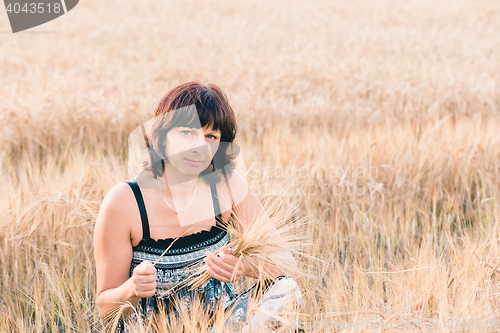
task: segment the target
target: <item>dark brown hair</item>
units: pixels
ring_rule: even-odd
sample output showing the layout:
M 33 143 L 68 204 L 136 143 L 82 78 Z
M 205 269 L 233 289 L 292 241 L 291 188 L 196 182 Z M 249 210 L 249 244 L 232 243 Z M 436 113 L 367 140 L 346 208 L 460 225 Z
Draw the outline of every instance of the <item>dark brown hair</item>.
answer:
M 239 150 L 233 144 L 237 129 L 235 114 L 228 101 L 227 97 L 220 87 L 214 84 L 203 85 L 195 80 L 178 86 L 166 93 L 159 102 L 154 114 L 155 118 L 151 129 L 145 138 L 149 151 L 149 160 L 145 161 L 143 165 L 144 169 L 152 172 L 155 178 L 163 175 L 164 162 L 168 161 L 165 151 L 166 135 L 173 127 L 181 127 L 202 128 L 208 126 L 221 131 L 221 137 L 219 147 L 212 160 L 211 164 L 200 175 L 204 176 L 213 172 L 212 176 L 204 178 L 210 182 L 218 182 L 221 176 L 220 172 L 213 171 L 223 171 L 224 166 L 231 171 L 234 167 L 233 161 Z M 234 151 L 229 153 L 227 148 Z

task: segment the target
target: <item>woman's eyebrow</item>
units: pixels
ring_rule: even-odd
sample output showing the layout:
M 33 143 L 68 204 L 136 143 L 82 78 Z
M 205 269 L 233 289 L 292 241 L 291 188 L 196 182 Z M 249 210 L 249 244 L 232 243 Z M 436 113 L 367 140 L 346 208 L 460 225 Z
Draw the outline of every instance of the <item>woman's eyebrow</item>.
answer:
M 221 134 L 220 130 L 214 131 L 215 130 L 211 130 L 208 134 L 209 135 L 220 136 Z

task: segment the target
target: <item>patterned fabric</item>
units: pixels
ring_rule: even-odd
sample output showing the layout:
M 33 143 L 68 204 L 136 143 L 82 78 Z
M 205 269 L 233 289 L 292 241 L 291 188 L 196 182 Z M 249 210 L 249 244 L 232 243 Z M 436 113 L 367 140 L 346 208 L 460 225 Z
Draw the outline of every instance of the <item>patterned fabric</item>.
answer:
M 155 296 L 146 298 L 138 305 L 140 312 L 145 314 L 148 318 L 157 307 L 157 303 L 161 301 L 168 307 L 173 307 L 174 295 L 187 303 L 192 302 L 196 294 L 200 294 L 202 300 L 207 306 L 207 310 L 214 310 L 217 302 L 227 303 L 236 296 L 232 284 L 219 281 L 212 278 L 193 290 L 187 285 L 195 271 L 204 264 L 205 251 L 209 250 L 215 253 L 221 248 L 228 243 L 228 237 L 225 231 L 219 230 L 211 231 L 212 237 L 208 238 L 208 232 L 205 240 L 192 244 L 193 237 L 187 236 L 186 240 L 179 238 L 174 244 L 182 244 L 182 248 L 171 247 L 155 266 L 156 270 L 157 288 Z M 171 243 L 171 240 L 165 240 L 155 241 L 151 239 L 141 241 L 138 246 L 133 248 L 133 256 L 129 274 L 132 276 L 133 269 L 143 261 L 148 260 L 154 263 Z M 198 233 L 192 236 L 200 236 Z
M 187 284 L 193 276 L 195 271 L 204 264 L 205 252 L 208 250 L 215 253 L 228 243 L 228 235 L 219 220 L 221 216 L 219 212 L 216 218 L 216 225 L 208 231 L 203 231 L 180 238 L 174 241 L 172 238 L 157 240 L 150 238 L 144 238 L 137 246 L 133 247 L 133 255 L 129 273 L 131 277 L 135 267 L 145 260 L 155 263 L 165 250 L 169 249 L 158 262 L 155 266 L 156 270 L 157 289 L 154 296 L 141 299 L 136 309 L 141 318 L 143 323 L 149 320 L 151 315 L 158 311 L 159 305 L 178 318 L 175 300 L 179 301 L 189 309 L 189 305 L 197 300 L 201 301 L 205 311 L 210 314 L 218 308 L 231 309 L 225 326 L 233 332 L 249 330 L 245 326 L 247 319 L 247 311 L 250 297 L 258 290 L 263 290 L 261 302 L 261 307 L 274 312 L 279 311 L 285 299 L 292 297 L 300 306 L 302 299 L 299 290 L 294 280 L 283 276 L 273 281 L 266 281 L 262 284 L 257 284 L 240 294 L 236 294 L 233 284 L 220 281 L 212 277 L 192 291 Z M 149 235 L 149 226 L 145 214 L 141 214 L 143 221 L 143 235 Z M 214 211 L 218 213 L 219 207 L 214 185 L 212 189 L 212 198 L 214 202 Z M 269 319 L 258 315 L 253 315 L 251 326 Z M 121 320 L 118 328 L 118 332 L 129 332 Z M 145 212 L 145 207 L 141 207 L 142 198 L 137 198 L 141 213 Z M 137 197 L 140 193 L 137 186 L 134 191 Z M 128 183 L 132 187 L 138 185 L 133 181 Z M 132 319 L 139 320 L 133 312 Z

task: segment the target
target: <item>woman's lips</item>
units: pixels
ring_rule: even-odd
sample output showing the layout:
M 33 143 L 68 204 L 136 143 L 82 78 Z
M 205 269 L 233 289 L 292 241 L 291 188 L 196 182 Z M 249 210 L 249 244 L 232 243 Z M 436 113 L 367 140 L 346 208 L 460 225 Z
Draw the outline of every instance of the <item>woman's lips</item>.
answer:
M 204 161 L 199 161 L 187 159 L 186 160 L 190 165 L 194 166 L 198 166 L 202 164 L 203 162 Z

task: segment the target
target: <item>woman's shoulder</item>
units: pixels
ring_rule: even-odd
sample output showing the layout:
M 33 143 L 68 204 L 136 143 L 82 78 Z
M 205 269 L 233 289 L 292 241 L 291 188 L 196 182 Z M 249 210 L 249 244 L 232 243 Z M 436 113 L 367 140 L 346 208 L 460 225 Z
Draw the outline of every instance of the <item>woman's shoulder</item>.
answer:
M 110 252 L 120 249 L 132 248 L 131 242 L 134 223 L 133 223 L 138 214 L 134 209 L 137 210 L 137 205 L 135 201 L 134 195 L 128 184 L 121 182 L 111 188 L 105 196 L 101 204 L 96 221 L 94 231 L 94 238 L 97 248 L 101 249 L 98 255 L 102 260 L 102 256 L 108 256 Z
M 134 206 L 135 198 L 132 190 L 129 184 L 124 181 L 118 183 L 110 189 L 104 198 L 101 204 L 99 214 L 105 216 L 114 220 L 119 220 L 123 221 L 134 214 Z
M 105 202 L 109 204 L 114 203 L 122 203 L 125 201 L 132 201 L 130 200 L 134 198 L 133 192 L 131 186 L 126 182 L 128 181 L 123 181 L 114 185 L 108 192 L 105 196 L 103 202 L 104 203 Z
M 218 193 L 223 193 L 231 195 L 233 203 L 237 204 L 247 197 L 249 189 L 249 186 L 244 177 L 236 170 L 232 168 L 231 172 L 227 173 L 227 180 L 223 177 L 221 181 L 217 183 L 217 189 Z
M 232 169 L 230 173 L 228 175 L 228 181 L 230 185 L 239 186 L 246 186 L 248 185 L 245 179 L 237 170 L 233 169 Z

